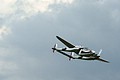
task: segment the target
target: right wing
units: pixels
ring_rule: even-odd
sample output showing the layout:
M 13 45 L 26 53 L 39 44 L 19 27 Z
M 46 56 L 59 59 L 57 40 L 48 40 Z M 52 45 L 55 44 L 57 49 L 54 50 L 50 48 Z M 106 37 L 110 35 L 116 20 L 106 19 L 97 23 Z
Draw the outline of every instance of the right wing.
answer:
M 58 40 L 59 40 L 65 45 L 69 48 L 74 48 L 75 46 L 67 41 L 63 39 L 58 36 L 56 36 Z
M 56 51 L 70 58 L 75 59 L 75 58 L 70 55 L 67 54 L 61 51 L 57 50 Z

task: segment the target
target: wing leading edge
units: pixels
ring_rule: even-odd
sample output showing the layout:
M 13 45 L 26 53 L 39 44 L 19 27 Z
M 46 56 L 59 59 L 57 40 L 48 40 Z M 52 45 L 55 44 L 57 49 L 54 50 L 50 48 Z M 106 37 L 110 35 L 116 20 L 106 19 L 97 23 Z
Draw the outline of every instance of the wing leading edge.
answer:
M 61 51 L 57 50 L 56 51 L 70 58 L 75 59 L 75 58 Z
M 59 40 L 65 45 L 69 48 L 74 48 L 75 46 L 67 41 L 63 39 L 58 36 L 56 36 L 58 40 Z

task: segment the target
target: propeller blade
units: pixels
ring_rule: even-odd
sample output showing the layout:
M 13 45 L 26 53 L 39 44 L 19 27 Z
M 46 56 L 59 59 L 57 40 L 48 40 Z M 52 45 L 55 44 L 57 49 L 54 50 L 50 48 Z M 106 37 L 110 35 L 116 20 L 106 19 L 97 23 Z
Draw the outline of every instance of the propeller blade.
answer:
M 74 53 L 72 51 L 70 55 L 71 56 L 70 58 L 69 56 L 69 61 L 73 59 L 71 57 L 75 57 L 74 56 Z
M 54 53 L 57 47 L 57 44 L 55 44 L 53 48 L 51 49 L 53 49 L 53 53 Z
M 71 57 L 69 57 L 69 61 L 71 61 Z M 70 56 L 72 56 L 72 52 L 71 51 Z

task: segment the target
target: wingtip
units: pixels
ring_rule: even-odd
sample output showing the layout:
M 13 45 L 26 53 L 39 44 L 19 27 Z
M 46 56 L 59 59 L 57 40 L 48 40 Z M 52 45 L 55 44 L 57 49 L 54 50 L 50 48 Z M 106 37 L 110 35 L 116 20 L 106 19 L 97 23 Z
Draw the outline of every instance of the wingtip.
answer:
M 56 38 L 60 39 L 59 35 L 58 37 L 57 35 Z
M 55 36 L 58 38 L 60 36 Z

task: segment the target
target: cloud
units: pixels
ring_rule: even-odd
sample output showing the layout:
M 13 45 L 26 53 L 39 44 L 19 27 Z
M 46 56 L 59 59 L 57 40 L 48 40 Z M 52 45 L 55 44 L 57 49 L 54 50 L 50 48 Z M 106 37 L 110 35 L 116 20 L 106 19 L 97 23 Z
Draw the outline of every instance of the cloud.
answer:
M 23 14 L 22 18 L 29 17 L 33 15 L 35 15 L 39 13 L 51 12 L 54 10 L 49 6 L 53 5 L 57 4 L 55 5 L 64 4 L 62 5 L 72 4 L 73 2 L 73 0 L 25 0 L 27 1 L 23 0 L 21 1 L 21 5 L 22 4 L 20 8 L 19 9 L 25 13 Z
M 0 27 L 0 39 L 2 39 L 6 36 L 10 34 L 11 32 L 10 28 L 5 26 L 1 26 L 3 27 Z
M 15 13 L 16 9 L 16 5 L 15 5 L 17 0 L 0 0 L 0 18 L 4 18 L 2 17 L 8 16 L 14 13 Z
M 72 0 L 25 0 L 27 1 L 22 0 L 22 5 L 23 3 L 22 7 L 23 11 L 27 12 L 25 13 L 31 12 L 35 12 L 35 13 L 39 12 L 43 12 L 50 11 L 49 7 L 50 5 L 59 4 L 70 4 L 74 1 Z
M 18 69 L 18 68 L 16 64 L 10 61 L 0 61 L 0 73 L 2 76 L 5 75 L 11 75 L 9 74 L 14 73 L 12 72 Z
M 8 26 L 13 26 L 12 29 L 12 36 L 11 36 L 3 41 L 4 40 L 1 40 L 0 51 L 1 70 L 5 70 L 4 71 L 0 73 L 5 75 L 3 80 L 59 80 L 75 80 L 82 79 L 86 80 L 90 79 L 94 80 L 98 79 L 103 80 L 110 79 L 110 80 L 114 79 L 119 80 L 120 78 L 116 76 L 118 75 L 119 77 L 120 72 L 118 71 L 119 67 L 119 44 L 118 44 L 120 40 L 118 36 L 120 31 L 119 27 L 120 23 L 116 23 L 115 24 L 116 19 L 119 14 L 119 8 L 115 7 L 115 4 L 111 2 L 106 0 L 102 2 L 94 2 L 94 0 L 76 0 L 76 2 L 73 6 L 72 4 L 74 2 L 68 2 L 68 0 L 55 0 L 48 0 L 52 2 L 48 2 L 46 7 L 43 9 L 39 9 L 38 5 L 39 7 L 40 2 L 36 2 L 37 0 L 31 1 L 33 0 L 21 0 L 16 2 L 16 5 L 19 5 L 18 8 L 15 13 L 17 15 L 11 16 L 11 21 L 13 17 L 14 18 L 13 22 L 9 24 L 4 26 L 6 28 L 8 28 L 8 31 L 4 30 L 3 26 L 1 28 L 4 35 L 7 33 L 10 34 L 9 30 L 11 31 L 10 27 Z M 51 46 L 52 48 L 55 43 L 56 43 L 60 44 L 59 47 L 63 47 L 65 45 L 62 45 L 54 36 L 59 35 L 74 44 L 83 44 L 81 45 L 94 49 L 97 53 L 101 47 L 103 49 L 103 53 L 101 56 L 111 62 L 110 64 L 106 64 L 98 61 L 90 61 L 74 60 L 69 62 L 67 58 L 62 55 L 58 54 L 52 54 Z M 56 14 L 53 8 L 57 8 L 60 12 Z M 21 16 L 24 18 L 20 21 L 16 21 L 16 16 L 19 20 Z M 22 21 L 25 17 L 29 17 L 29 19 Z M 118 25 L 118 26 L 117 30 L 114 24 Z M 50 15 L 46 15 L 46 13 L 50 13 L 51 14 Z M 10 68 L 6 67 L 7 65 L 11 67 Z M 30 10 L 26 11 L 26 10 L 30 8 Z M 0 80 L 1 78 L 4 76 L 0 76 Z M 69 7 L 68 5 L 72 5 L 72 6 Z M 4 38 L 6 36 L 1 36 Z M 21 49 L 16 49 L 16 48 L 20 48 Z M 8 21 L 6 18 L 6 22 Z M 10 49 L 7 47 L 11 47 Z M 117 19 L 118 21 L 119 22 L 119 19 Z M 52 16 L 51 13 L 53 14 Z
M 13 15 L 18 15 L 18 17 L 23 17 L 21 18 L 29 17 L 38 13 L 51 12 L 52 10 L 50 7 L 50 5 L 59 4 L 64 4 L 64 5 L 68 4 L 72 4 L 73 2 L 73 0 L 0 0 L 0 17 L 2 18 L 7 17 L 11 15 L 13 16 L 11 17 L 16 17 Z
M 75 0 L 0 0 L 0 18 L 2 22 L 3 20 L 3 24 L 1 25 L 8 25 L 8 27 L 6 27 L 2 26 L 1 29 L 0 34 L 0 38 L 2 39 L 4 35 L 8 35 L 8 34 L 11 30 L 10 31 L 9 24 L 15 23 L 13 22 L 18 20 L 21 20 L 19 21 L 25 20 L 33 16 L 37 15 L 41 13 L 43 14 L 44 13 L 49 13 L 54 12 L 53 6 L 52 8 L 51 5 L 57 5 L 64 4 L 60 6 L 62 7 L 63 6 L 71 5 L 74 1 Z M 56 9 L 59 11 L 59 8 Z

